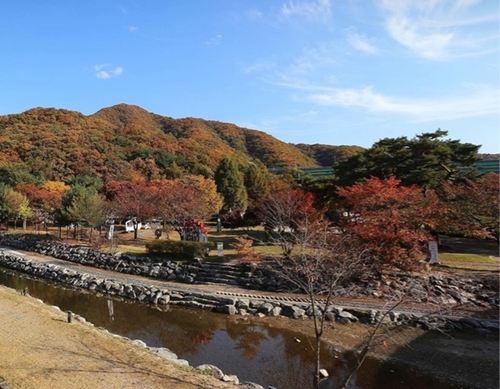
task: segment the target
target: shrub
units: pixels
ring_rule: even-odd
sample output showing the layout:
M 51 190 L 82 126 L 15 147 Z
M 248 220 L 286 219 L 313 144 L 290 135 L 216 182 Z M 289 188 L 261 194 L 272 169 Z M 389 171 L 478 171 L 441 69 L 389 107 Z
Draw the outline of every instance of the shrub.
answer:
M 187 259 L 191 259 L 195 257 L 204 257 L 212 247 L 212 243 L 206 242 L 182 241 L 157 240 L 146 243 L 146 248 L 149 253 L 158 253 L 171 254 L 183 257 Z

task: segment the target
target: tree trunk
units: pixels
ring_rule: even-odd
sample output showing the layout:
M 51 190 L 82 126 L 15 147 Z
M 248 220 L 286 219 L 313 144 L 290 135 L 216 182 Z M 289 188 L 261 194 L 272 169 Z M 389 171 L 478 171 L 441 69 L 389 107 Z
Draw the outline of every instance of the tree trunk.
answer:
M 319 383 L 321 378 L 320 375 L 320 354 L 321 336 L 317 334 L 315 339 L 316 343 L 315 348 L 315 369 L 313 381 L 313 389 L 318 389 L 319 387 Z

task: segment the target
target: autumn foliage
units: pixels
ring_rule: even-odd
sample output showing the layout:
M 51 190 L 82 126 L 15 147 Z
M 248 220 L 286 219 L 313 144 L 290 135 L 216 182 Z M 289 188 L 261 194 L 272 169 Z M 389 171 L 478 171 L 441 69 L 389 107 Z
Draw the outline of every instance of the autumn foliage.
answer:
M 347 211 L 343 217 L 341 225 L 342 231 L 355 234 L 369 247 L 371 260 L 377 268 L 393 266 L 406 270 L 418 268 L 426 250 L 426 242 L 433 239 L 429 232 L 429 228 L 433 228 L 436 222 L 435 217 L 439 208 L 438 198 L 431 192 L 425 193 L 417 186 L 405 187 L 400 185 L 400 181 L 394 177 L 383 179 L 373 177 L 362 182 L 345 188 L 338 187 L 337 192 L 343 199 Z
M 443 181 L 437 192 L 442 201 L 446 211 L 443 215 L 440 225 L 440 229 L 445 232 L 452 233 L 456 233 L 479 238 L 490 238 L 499 239 L 499 232 L 500 228 L 499 224 L 500 200 L 500 178 L 498 174 L 494 173 L 490 173 L 474 181 L 467 177 L 462 177 L 453 181 Z

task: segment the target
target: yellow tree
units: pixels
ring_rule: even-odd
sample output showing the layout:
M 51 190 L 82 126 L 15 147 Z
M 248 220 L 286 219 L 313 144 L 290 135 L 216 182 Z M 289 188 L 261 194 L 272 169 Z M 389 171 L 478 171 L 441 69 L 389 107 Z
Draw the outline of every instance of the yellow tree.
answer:
M 19 218 L 23 219 L 23 230 L 26 230 L 26 219 L 32 216 L 32 212 L 28 198 L 23 194 L 12 189 L 7 189 L 5 193 L 5 197 L 10 209 L 12 210 L 12 216 L 14 220 L 14 230 L 17 226 L 17 221 Z

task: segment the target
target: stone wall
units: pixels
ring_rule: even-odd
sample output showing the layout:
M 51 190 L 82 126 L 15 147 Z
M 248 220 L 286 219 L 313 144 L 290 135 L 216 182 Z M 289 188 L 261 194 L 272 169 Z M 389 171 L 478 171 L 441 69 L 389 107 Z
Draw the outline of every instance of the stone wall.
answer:
M 302 319 L 313 315 L 312 308 L 306 299 L 281 296 L 266 296 L 221 292 L 214 293 L 191 291 L 187 288 L 158 288 L 138 282 L 133 284 L 119 281 L 119 277 L 111 278 L 102 278 L 82 270 L 76 271 L 58 265 L 44 263 L 10 254 L 2 253 L 0 257 L 0 265 L 32 275 L 67 284 L 72 286 L 123 298 L 154 304 L 163 305 L 170 304 L 210 310 L 226 314 L 232 314 L 266 316 L 283 316 L 295 319 Z M 200 263 L 180 265 L 170 261 L 137 263 L 137 259 L 121 254 L 102 253 L 94 249 L 63 244 L 46 240 L 37 242 L 31 238 L 15 237 L 5 235 L 0 238 L 0 244 L 35 251 L 62 259 L 112 270 L 127 269 L 130 273 L 151 276 L 163 275 L 167 279 L 182 279 L 188 277 L 196 278 L 196 274 L 191 272 L 194 267 L 199 269 Z M 495 331 L 499 329 L 498 321 L 401 312 L 392 312 L 383 319 L 396 325 L 406 324 L 427 329 L 451 329 L 474 328 L 483 332 Z M 456 298 L 494 307 L 498 302 L 498 296 L 494 291 L 465 280 L 463 285 L 458 286 L 443 277 L 434 276 L 427 279 L 425 283 L 417 283 L 410 291 L 418 298 L 428 298 L 430 287 L 438 291 L 442 290 L 441 296 L 448 298 L 452 290 L 457 293 Z M 357 322 L 373 324 L 380 320 L 385 312 L 372 309 L 352 308 L 330 305 L 321 307 L 321 315 L 325 315 L 325 319 L 342 324 Z M 382 293 L 386 287 L 392 290 L 397 286 L 394 281 L 387 281 L 364 289 L 365 293 Z M 472 292 L 463 292 L 466 285 Z M 397 282 L 409 282 L 400 278 Z

